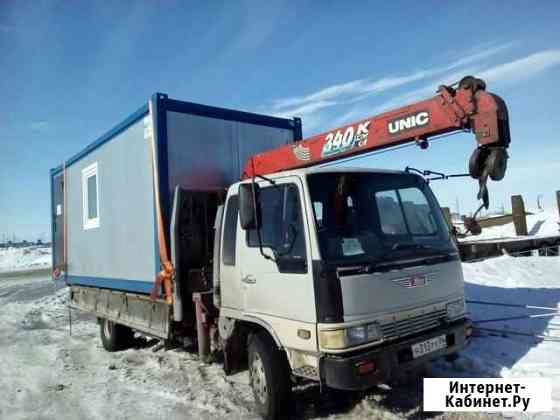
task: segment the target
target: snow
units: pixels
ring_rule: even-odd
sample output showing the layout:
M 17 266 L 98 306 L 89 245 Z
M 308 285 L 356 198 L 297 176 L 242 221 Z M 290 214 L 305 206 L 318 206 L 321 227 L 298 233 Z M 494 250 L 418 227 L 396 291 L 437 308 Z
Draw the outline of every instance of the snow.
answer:
M 438 376 L 501 377 L 551 377 L 553 389 L 553 413 L 539 414 L 533 418 L 560 418 L 560 257 L 515 257 L 505 256 L 474 263 L 464 263 L 463 267 L 467 300 L 495 302 L 519 305 L 528 305 L 554 309 L 550 310 L 527 309 L 474 304 L 468 304 L 470 315 L 475 324 L 483 328 L 520 332 L 528 332 L 547 337 L 543 340 L 532 337 L 509 334 L 481 332 L 463 352 L 459 360 L 453 363 L 440 362 L 436 363 L 434 369 Z M 554 317 L 508 320 L 492 322 L 475 323 L 479 321 L 533 314 L 551 313 L 557 311 Z
M 35 246 L 31 246 L 29 247 L 17 248 L 13 247 L 2 249 L 0 249 L 0 273 L 28 270 L 45 269 L 51 266 L 51 247 Z
M 545 210 L 526 216 L 528 234 L 533 237 L 543 237 L 547 236 L 560 235 L 560 229 L 558 213 L 557 211 L 553 211 Z M 469 236 L 463 239 L 467 241 L 477 241 L 493 239 L 513 238 L 517 236 L 513 222 L 503 225 L 483 228 L 481 235 Z
M 68 328 L 67 289 L 51 281 L 45 273 L 24 276 L 0 278 L 0 352 L 2 363 L 0 413 L 2 419 L 54 418 L 62 420 L 77 419 L 195 418 L 206 419 L 255 419 L 252 396 L 246 372 L 225 378 L 221 365 L 200 363 L 195 352 L 178 349 L 154 352 L 154 341 L 138 340 L 136 348 L 110 354 L 102 349 L 95 319 L 90 315 L 72 311 L 72 336 Z M 421 416 L 422 376 L 457 377 L 552 377 L 554 413 L 539 413 L 530 418 L 560 418 L 560 342 L 503 334 L 488 335 L 480 333 L 455 362 L 437 361 L 417 374 L 406 375 L 397 382 L 365 392 L 351 393 L 330 391 L 321 394 L 317 385 L 297 387 L 293 412 L 295 418 L 322 419 L 401 419 Z M 466 283 L 467 299 L 531 305 L 557 308 L 560 301 L 560 257 L 511 257 L 505 256 L 485 261 L 463 264 Z M 560 318 L 556 317 L 480 324 L 490 328 L 537 332 L 542 335 L 559 336 Z M 476 305 L 468 305 L 474 321 L 528 313 L 522 309 Z M 434 418 L 497 418 L 483 413 L 429 414 Z M 547 311 L 528 311 L 535 314 Z
M 182 351 L 152 352 L 151 342 L 139 341 L 138 348 L 116 353 L 104 352 L 98 337 L 98 327 L 93 317 L 73 311 L 72 337 L 68 330 L 67 290 L 48 279 L 40 278 L 20 280 L 13 279 L 0 280 L 0 350 L 3 372 L 0 376 L 0 389 L 5 390 L 0 401 L 0 418 L 11 419 L 43 418 L 74 419 L 184 418 L 186 413 L 195 418 L 207 419 L 226 418 L 231 413 L 248 419 L 256 417 L 251 412 L 252 401 L 249 387 L 224 376 L 220 364 L 206 365 L 199 362 L 193 353 Z

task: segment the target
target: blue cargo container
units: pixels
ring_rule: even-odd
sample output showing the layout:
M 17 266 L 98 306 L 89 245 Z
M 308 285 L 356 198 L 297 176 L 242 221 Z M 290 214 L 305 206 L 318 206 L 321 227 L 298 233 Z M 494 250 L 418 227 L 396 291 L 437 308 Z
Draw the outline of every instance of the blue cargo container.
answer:
M 246 159 L 252 154 L 301 139 L 301 120 L 285 119 L 174 100 L 159 92 L 150 98 L 152 114 L 147 103 L 105 134 L 50 173 L 53 253 L 53 269 L 60 268 L 69 284 L 145 294 L 152 290 L 156 273 L 160 270 L 154 200 L 151 135 L 155 143 L 161 206 L 167 239 L 170 235 L 174 191 L 179 187 L 182 192 L 183 218 L 192 217 L 193 223 L 184 223 L 188 232 L 178 232 L 184 236 L 182 255 L 175 268 L 194 269 L 207 263 L 206 256 L 211 255 L 212 237 L 210 232 L 216 207 L 229 185 L 239 179 Z M 61 266 L 66 253 L 66 270 Z M 198 222 L 208 219 L 204 227 Z

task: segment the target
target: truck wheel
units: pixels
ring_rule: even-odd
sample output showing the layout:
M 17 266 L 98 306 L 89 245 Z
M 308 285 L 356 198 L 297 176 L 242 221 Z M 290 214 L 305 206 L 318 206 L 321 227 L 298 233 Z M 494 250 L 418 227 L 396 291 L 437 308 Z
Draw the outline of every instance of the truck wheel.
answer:
M 132 329 L 128 327 L 106 319 L 101 318 L 99 322 L 101 339 L 103 346 L 107 351 L 112 352 L 126 349 L 132 345 L 134 333 Z
M 249 375 L 258 413 L 266 420 L 272 420 L 282 418 L 289 405 L 288 403 L 291 395 L 290 370 L 285 354 L 279 350 L 268 334 L 261 332 L 250 336 L 248 347 Z

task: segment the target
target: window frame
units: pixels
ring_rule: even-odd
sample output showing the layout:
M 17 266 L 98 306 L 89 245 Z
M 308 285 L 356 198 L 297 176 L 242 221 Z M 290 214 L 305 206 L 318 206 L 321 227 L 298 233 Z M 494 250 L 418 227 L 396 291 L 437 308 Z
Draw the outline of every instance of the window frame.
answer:
M 407 187 L 394 190 L 397 192 L 399 203 L 406 225 L 408 231 L 410 236 L 415 237 L 430 237 L 437 236 L 438 232 L 437 228 L 434 224 L 432 210 L 430 207 L 429 217 L 429 221 L 434 231 L 430 233 L 415 233 L 411 225 L 410 214 L 409 215 L 406 208 L 405 208 L 401 193 L 401 191 L 408 190 L 416 190 L 420 191 L 420 195 L 425 201 L 429 208 L 430 206 L 428 200 L 424 191 L 423 191 L 418 187 Z
M 380 234 L 386 236 L 395 237 L 399 236 L 401 237 L 410 236 L 410 231 L 406 217 L 404 213 L 402 202 L 398 189 L 389 189 L 387 190 L 378 190 L 373 193 L 373 197 L 374 203 L 376 207 L 379 223 L 380 230 Z M 378 197 L 378 195 L 390 192 L 395 196 L 391 197 L 395 202 L 398 206 L 399 211 L 399 215 L 402 221 L 402 225 L 405 231 L 404 233 L 392 233 L 384 231 L 385 225 L 384 220 L 385 214 L 380 207 Z
M 221 260 L 224 266 L 235 266 L 237 262 L 237 234 L 239 219 L 239 205 L 238 194 L 232 194 L 228 199 L 224 209 L 221 248 L 222 255 Z M 231 222 L 233 223 L 233 234 L 231 243 L 226 244 L 226 236 L 228 233 L 228 216 L 229 212 L 232 207 L 235 207 L 235 220 Z M 226 263 L 226 246 L 232 246 L 232 252 Z
M 98 228 L 100 227 L 100 217 L 99 194 L 99 181 L 98 162 L 95 162 L 82 169 L 82 195 L 83 227 L 84 230 L 88 230 Z M 95 199 L 96 213 L 96 217 L 92 218 L 89 217 L 89 195 L 88 182 L 90 178 L 95 176 L 96 200 Z
M 304 220 L 302 204 L 302 199 L 300 191 L 296 183 L 289 181 L 291 182 L 280 183 L 260 188 L 261 194 L 262 196 L 262 191 L 268 189 L 273 190 L 284 187 L 292 187 L 292 186 L 296 189 L 297 193 L 300 215 L 302 219 L 302 225 L 304 224 Z M 256 231 L 256 229 L 247 229 L 245 235 L 245 243 L 247 247 L 252 248 L 259 248 L 259 243 L 251 244 L 250 231 Z M 264 242 L 263 240 L 262 246 L 266 248 L 272 249 L 271 245 Z M 304 235 L 305 245 L 307 248 L 307 242 Z M 284 198 L 281 199 L 284 200 Z
M 409 215 L 406 210 L 401 196 L 401 190 L 410 189 L 415 189 L 420 191 L 421 195 L 426 201 L 429 207 L 430 206 L 428 198 L 423 190 L 416 186 L 412 186 L 410 187 L 384 190 L 374 191 L 374 198 L 378 213 L 379 213 L 380 228 L 383 235 L 388 236 L 413 237 L 436 237 L 439 233 L 437 228 L 434 224 L 433 215 L 430 210 L 430 223 L 435 230 L 431 233 L 414 233 L 410 225 Z M 386 192 L 391 191 L 395 193 L 395 197 L 397 198 L 400 211 L 406 232 L 403 234 L 391 234 L 383 231 L 383 227 L 381 219 L 381 213 L 377 196 L 380 193 Z
M 290 180 L 285 182 L 278 182 L 272 185 L 260 188 L 262 198 L 262 191 L 267 189 L 276 190 L 279 188 L 288 188 L 293 187 L 297 195 L 298 208 L 301 221 L 301 232 L 303 244 L 303 267 L 294 267 L 289 264 L 293 261 L 300 261 L 294 255 L 281 255 L 276 258 L 276 263 L 280 273 L 305 274 L 309 273 L 308 263 L 310 259 L 308 247 L 310 239 L 307 233 L 306 226 L 306 212 L 303 191 L 295 180 Z M 249 249 L 259 249 L 258 242 L 251 246 L 250 236 L 250 232 L 256 229 L 247 229 L 245 233 L 245 246 Z M 270 244 L 262 243 L 262 247 L 273 250 Z M 282 194 L 286 194 L 286 189 Z M 286 205 L 285 201 L 283 201 L 283 205 Z M 281 199 L 285 200 L 285 196 Z

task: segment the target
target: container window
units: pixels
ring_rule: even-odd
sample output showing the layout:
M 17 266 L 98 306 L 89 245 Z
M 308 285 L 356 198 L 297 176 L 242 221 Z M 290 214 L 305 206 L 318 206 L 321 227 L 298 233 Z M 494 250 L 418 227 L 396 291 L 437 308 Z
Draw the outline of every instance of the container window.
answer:
M 100 223 L 99 212 L 99 204 L 98 171 L 98 166 L 96 161 L 94 164 L 90 165 L 82 170 L 82 182 L 83 204 L 83 225 L 85 230 L 99 227 Z
M 222 256 L 224 265 L 234 266 L 236 262 L 236 238 L 238 214 L 238 195 L 230 196 L 227 207 L 223 238 L 223 256 Z

